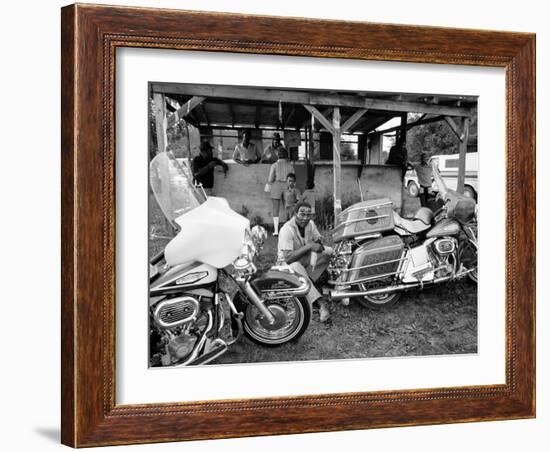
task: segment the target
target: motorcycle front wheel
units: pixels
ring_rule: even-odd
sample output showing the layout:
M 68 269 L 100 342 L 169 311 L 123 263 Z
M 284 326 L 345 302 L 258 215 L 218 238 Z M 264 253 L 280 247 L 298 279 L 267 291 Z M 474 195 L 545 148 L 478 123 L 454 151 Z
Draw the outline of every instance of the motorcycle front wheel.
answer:
M 266 301 L 265 305 L 271 312 L 275 318 L 275 322 L 270 325 L 261 314 L 257 307 L 252 304 L 246 303 L 243 322 L 244 330 L 245 335 L 254 342 L 264 346 L 273 347 L 298 339 L 306 330 L 311 320 L 311 306 L 305 297 L 291 297 L 287 298 L 279 298 Z

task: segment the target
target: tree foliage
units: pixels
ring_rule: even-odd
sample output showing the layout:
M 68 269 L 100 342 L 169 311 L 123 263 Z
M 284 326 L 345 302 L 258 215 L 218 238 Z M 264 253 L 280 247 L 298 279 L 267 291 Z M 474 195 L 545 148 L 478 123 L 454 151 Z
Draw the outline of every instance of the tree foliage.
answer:
M 459 152 L 458 139 L 445 121 L 441 121 L 413 127 L 407 131 L 407 141 L 408 157 L 411 162 L 419 162 L 421 153 L 425 153 L 429 156 L 444 154 L 453 154 Z
M 424 151 L 428 156 L 445 154 L 454 154 L 459 152 L 459 140 L 446 122 L 440 121 L 413 127 L 407 131 L 407 140 L 408 160 L 417 163 L 420 161 L 420 156 Z M 471 152 L 470 146 L 477 151 L 477 146 L 472 144 L 472 139 L 475 144 L 477 136 L 477 114 L 474 114 L 470 124 L 470 138 L 468 152 Z M 409 115 L 408 121 L 411 122 L 420 119 L 420 115 Z

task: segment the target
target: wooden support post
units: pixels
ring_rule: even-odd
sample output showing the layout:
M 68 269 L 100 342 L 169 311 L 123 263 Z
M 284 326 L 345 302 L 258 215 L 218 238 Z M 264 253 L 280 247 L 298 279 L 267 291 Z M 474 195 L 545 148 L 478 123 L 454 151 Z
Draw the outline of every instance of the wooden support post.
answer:
M 311 160 L 310 147 L 310 141 L 312 137 L 311 131 L 309 127 L 304 128 L 305 146 L 305 158 L 306 162 Z M 299 134 L 300 133 L 302 131 L 298 130 Z
M 369 161 L 368 159 L 369 164 L 374 165 L 378 165 L 383 164 L 382 159 L 382 134 L 373 134 L 370 138 Z
M 401 120 L 399 132 L 399 136 L 396 141 L 398 145 L 406 146 L 407 124 L 407 113 L 402 113 L 401 116 Z
M 462 125 L 462 132 L 459 147 L 459 163 L 458 172 L 457 191 L 462 194 L 464 193 L 465 178 L 466 162 L 466 157 L 469 134 L 470 118 L 468 117 L 463 117 L 461 121 Z
M 315 153 L 315 145 L 314 141 L 315 133 L 313 122 L 314 122 L 314 118 L 312 115 L 312 122 L 309 127 L 309 159 L 313 161 L 316 158 Z
M 166 127 L 167 125 L 166 120 L 166 116 L 165 99 L 164 94 L 160 93 L 154 93 L 153 99 L 155 108 L 155 123 L 156 127 L 157 147 L 157 153 L 164 152 L 166 151 L 167 142 Z
M 341 201 L 341 141 L 340 114 L 340 107 L 334 107 L 332 122 L 333 148 L 333 184 L 334 206 L 334 212 L 335 224 L 337 215 L 341 212 L 342 208 Z
M 187 121 L 185 121 L 186 133 L 188 149 L 187 156 L 187 163 L 189 168 L 192 168 L 191 157 L 191 149 L 190 132 L 189 127 Z

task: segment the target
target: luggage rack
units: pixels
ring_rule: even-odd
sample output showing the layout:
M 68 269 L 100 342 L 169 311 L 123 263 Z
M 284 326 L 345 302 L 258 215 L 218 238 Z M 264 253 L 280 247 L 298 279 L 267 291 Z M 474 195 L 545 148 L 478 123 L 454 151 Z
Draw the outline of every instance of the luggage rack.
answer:
M 387 201 L 382 203 L 368 206 L 363 206 L 351 208 L 349 208 L 341 212 L 337 215 L 337 218 L 339 218 L 343 215 L 347 215 L 351 212 L 361 211 L 362 210 L 366 211 L 368 210 L 372 210 L 390 205 L 393 205 L 392 201 Z M 370 217 L 373 218 L 375 217 Z
M 335 242 L 357 236 L 383 232 L 393 229 L 394 223 L 392 206 L 393 204 L 391 200 L 384 198 L 385 199 L 365 201 L 350 207 L 339 214 L 335 218 L 335 225 L 333 229 L 333 238 Z
M 361 270 L 367 268 L 371 268 L 382 265 L 398 262 L 397 271 L 372 276 L 370 277 L 357 279 L 350 281 L 345 281 L 345 284 L 351 285 L 375 280 L 385 278 L 391 276 L 395 276 L 403 272 L 403 266 L 405 261 L 407 257 L 407 251 L 399 258 L 367 265 L 350 268 L 341 270 L 341 275 L 346 275 L 353 271 Z M 334 285 L 344 283 L 341 281 L 336 281 L 332 280 L 327 282 Z
M 341 222 L 333 229 L 338 229 L 338 228 L 346 226 L 350 224 L 361 222 L 367 222 L 371 220 L 376 220 L 389 217 L 389 213 L 385 215 L 367 216 L 361 218 L 353 219 L 342 222 Z M 357 209 L 360 210 L 375 210 L 372 208 L 366 208 L 364 209 Z

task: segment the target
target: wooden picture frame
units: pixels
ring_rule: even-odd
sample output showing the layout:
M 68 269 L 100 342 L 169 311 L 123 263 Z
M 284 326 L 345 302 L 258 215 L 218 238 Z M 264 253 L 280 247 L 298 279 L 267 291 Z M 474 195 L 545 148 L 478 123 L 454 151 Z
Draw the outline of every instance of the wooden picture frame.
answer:
M 76 447 L 359 429 L 396 426 L 526 418 L 535 417 L 535 38 L 534 34 L 211 13 L 76 4 L 62 8 L 62 370 L 62 443 Z M 136 47 L 336 58 L 501 67 L 506 69 L 506 383 L 501 385 L 336 394 L 309 396 L 120 406 L 115 403 L 115 111 L 115 50 L 119 47 Z

